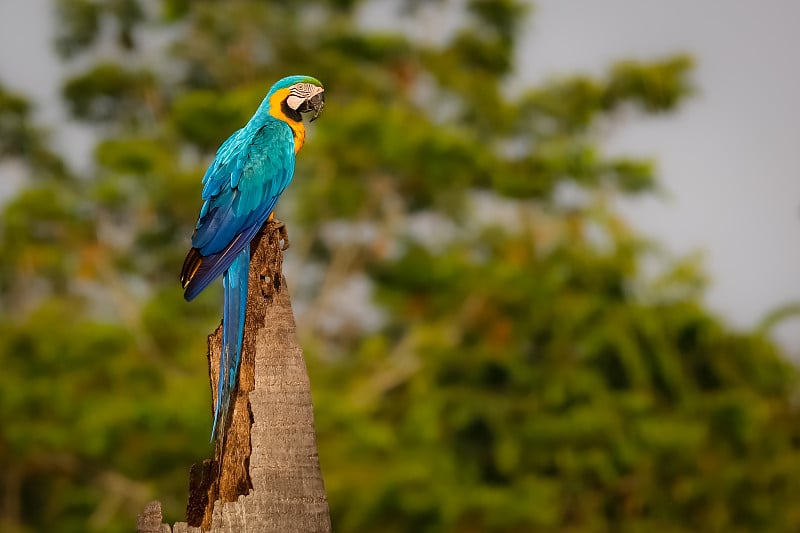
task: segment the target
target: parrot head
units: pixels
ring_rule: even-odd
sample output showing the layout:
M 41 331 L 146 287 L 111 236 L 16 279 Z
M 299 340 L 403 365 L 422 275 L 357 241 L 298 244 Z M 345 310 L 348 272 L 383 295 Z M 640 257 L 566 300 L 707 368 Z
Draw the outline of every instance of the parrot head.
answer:
M 320 114 L 324 106 L 324 89 L 320 81 L 310 76 L 295 75 L 284 78 L 275 83 L 270 90 L 265 100 L 269 102 L 270 106 L 279 105 L 284 115 L 298 122 L 302 121 L 302 113 L 313 113 L 309 121 L 314 121 Z

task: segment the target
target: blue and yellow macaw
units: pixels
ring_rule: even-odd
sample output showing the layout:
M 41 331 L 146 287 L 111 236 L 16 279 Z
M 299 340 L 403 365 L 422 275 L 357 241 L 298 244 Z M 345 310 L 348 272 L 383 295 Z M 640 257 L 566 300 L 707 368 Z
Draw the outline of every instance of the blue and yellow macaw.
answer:
M 202 199 L 203 203 L 192 238 L 192 247 L 185 259 L 180 277 L 185 299 L 189 302 L 221 274 L 223 275 L 224 299 L 222 341 L 217 399 L 211 438 L 224 439 L 232 392 L 236 387 L 241 354 L 248 287 L 251 241 L 271 216 L 277 201 L 292 179 L 296 154 L 304 144 L 305 134 L 302 113 L 312 113 L 311 122 L 318 117 L 324 105 L 324 88 L 317 79 L 307 76 L 289 76 L 274 84 L 253 116 L 245 126 L 230 136 L 219 148 L 203 179 Z

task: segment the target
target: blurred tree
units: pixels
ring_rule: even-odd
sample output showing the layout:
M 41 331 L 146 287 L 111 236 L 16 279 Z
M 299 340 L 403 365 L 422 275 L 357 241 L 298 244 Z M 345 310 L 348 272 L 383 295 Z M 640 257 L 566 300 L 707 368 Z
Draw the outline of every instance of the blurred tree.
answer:
M 375 31 L 363 22 L 366 3 L 353 0 L 187 2 L 58 0 L 63 17 L 55 43 L 80 72 L 63 86 L 72 115 L 103 133 L 90 175 L 72 176 L 32 125 L 26 101 L 0 90 L 0 156 L 22 161 L 30 176 L 27 186 L 5 207 L 0 238 L 2 319 L 0 392 L 3 530 L 131 530 L 134 514 L 156 490 L 173 522 L 182 515 L 188 464 L 206 454 L 210 419 L 203 343 L 218 317 L 218 292 L 185 306 L 176 279 L 199 203 L 199 180 L 214 148 L 253 112 L 271 81 L 289 73 L 309 73 L 325 81 L 328 97 L 324 120 L 314 123 L 290 195 L 279 207 L 293 237 L 286 271 L 302 316 L 317 411 L 320 453 L 337 531 L 790 531 L 800 528 L 794 497 L 800 487 L 800 440 L 794 371 L 761 334 L 735 333 L 700 305 L 703 277 L 691 260 L 674 262 L 632 232 L 612 210 L 613 198 L 657 189 L 651 161 L 605 155 L 601 142 L 608 125 L 643 114 L 672 112 L 689 93 L 690 59 L 679 56 L 649 63 L 622 62 L 600 77 L 572 76 L 527 89 L 513 82 L 516 33 L 528 5 L 512 0 L 469 0 L 465 2 L 382 2 L 400 31 Z

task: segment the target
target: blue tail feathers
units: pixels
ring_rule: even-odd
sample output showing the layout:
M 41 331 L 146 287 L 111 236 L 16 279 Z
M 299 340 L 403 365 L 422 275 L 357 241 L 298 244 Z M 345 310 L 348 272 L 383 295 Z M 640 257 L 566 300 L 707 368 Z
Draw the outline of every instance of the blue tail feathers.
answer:
M 223 324 L 217 400 L 214 415 L 214 420 L 211 439 L 217 438 L 221 442 L 224 438 L 225 427 L 228 421 L 231 397 L 236 385 L 241 358 L 244 325 L 248 291 L 248 281 L 250 261 L 250 251 L 249 246 L 241 250 L 225 272 L 223 276 L 224 298 Z

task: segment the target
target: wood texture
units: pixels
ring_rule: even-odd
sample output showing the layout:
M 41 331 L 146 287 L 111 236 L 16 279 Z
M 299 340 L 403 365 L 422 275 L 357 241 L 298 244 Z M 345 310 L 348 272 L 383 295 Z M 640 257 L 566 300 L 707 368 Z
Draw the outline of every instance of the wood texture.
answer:
M 193 465 L 190 474 L 190 493 L 187 508 L 187 523 L 177 523 L 173 533 L 220 532 L 327 532 L 331 530 L 327 501 L 318 460 L 309 382 L 302 351 L 297 342 L 295 324 L 288 292 L 282 273 L 281 223 L 270 222 L 253 242 L 249 288 L 239 385 L 233 405 L 233 413 L 223 446 L 217 445 L 214 459 Z M 216 396 L 221 328 L 209 337 L 209 374 L 212 391 L 212 410 Z M 162 533 L 170 529 L 152 529 L 154 524 L 161 524 L 161 503 L 151 502 L 139 520 L 139 533 Z M 151 525 L 149 529 L 142 529 L 142 523 Z

